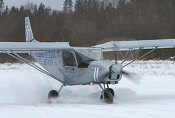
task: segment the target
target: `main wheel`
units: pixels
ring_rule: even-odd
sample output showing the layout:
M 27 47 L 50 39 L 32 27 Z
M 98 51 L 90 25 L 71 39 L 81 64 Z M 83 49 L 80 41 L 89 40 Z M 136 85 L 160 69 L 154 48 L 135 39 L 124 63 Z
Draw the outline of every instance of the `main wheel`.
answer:
M 111 88 L 107 88 L 105 89 L 109 92 L 114 96 L 115 94 L 113 89 Z
M 55 90 L 51 90 L 48 95 L 48 98 L 51 99 L 55 98 L 59 96 L 58 92 Z
M 103 89 L 102 94 L 100 98 L 102 100 L 104 100 L 102 101 L 109 104 L 113 103 L 113 96 L 108 90 L 104 90 Z

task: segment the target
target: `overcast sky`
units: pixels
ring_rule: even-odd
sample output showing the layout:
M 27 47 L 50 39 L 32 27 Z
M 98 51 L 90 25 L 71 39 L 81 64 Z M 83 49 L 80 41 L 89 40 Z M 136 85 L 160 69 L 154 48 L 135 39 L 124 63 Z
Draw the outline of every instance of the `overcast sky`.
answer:
M 47 6 L 49 6 L 53 9 L 57 9 L 61 10 L 63 6 L 63 4 L 65 0 L 4 0 L 5 5 L 8 5 L 9 7 L 13 6 L 20 7 L 22 5 L 24 5 L 28 2 L 32 2 L 38 5 L 42 2 L 43 3 Z

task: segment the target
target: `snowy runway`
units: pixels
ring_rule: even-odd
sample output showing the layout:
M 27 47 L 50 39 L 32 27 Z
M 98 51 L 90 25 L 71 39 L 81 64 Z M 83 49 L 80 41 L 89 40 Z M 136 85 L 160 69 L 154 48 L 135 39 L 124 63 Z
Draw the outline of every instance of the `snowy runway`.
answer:
M 139 73 L 137 76 L 141 76 L 142 80 L 139 86 L 135 85 L 129 81 L 125 78 L 123 78 L 118 85 L 111 86 L 114 90 L 116 94 L 114 100 L 114 104 L 109 104 L 101 103 L 99 99 L 101 89 L 97 86 L 81 86 L 65 87 L 61 92 L 61 94 L 56 103 L 48 104 L 47 96 L 49 91 L 53 89 L 59 89 L 60 83 L 24 64 L 1 64 L 0 67 L 0 118 L 66 118 L 76 117 L 88 118 L 92 117 L 99 118 L 143 118 L 174 118 L 175 112 L 175 62 L 169 61 L 138 61 L 131 65 L 126 68 L 127 71 Z

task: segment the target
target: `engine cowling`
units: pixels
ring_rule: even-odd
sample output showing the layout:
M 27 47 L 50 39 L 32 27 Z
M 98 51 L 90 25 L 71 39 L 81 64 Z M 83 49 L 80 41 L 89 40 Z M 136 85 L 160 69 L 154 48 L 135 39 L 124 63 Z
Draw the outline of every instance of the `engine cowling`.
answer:
M 110 74 L 109 75 L 109 79 L 111 80 L 120 81 L 121 80 L 123 67 L 121 64 L 115 64 L 109 67 L 109 69 Z

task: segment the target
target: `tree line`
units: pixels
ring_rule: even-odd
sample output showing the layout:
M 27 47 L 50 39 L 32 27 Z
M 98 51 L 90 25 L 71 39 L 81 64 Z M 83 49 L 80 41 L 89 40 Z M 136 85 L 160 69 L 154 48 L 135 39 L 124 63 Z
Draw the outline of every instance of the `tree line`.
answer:
M 26 16 L 30 16 L 33 31 L 35 39 L 42 42 L 64 41 L 69 42 L 73 46 L 91 46 L 113 40 L 147 40 L 154 39 L 171 38 L 175 38 L 175 1 L 173 0 L 116 0 L 109 1 L 103 0 L 76 0 L 74 4 L 72 0 L 65 0 L 62 10 L 53 10 L 42 3 L 38 6 L 32 3 L 28 3 L 20 8 L 14 7 L 10 8 L 4 4 L 3 0 L 0 0 L 0 42 L 7 42 L 16 41 L 18 42 L 25 41 L 24 19 Z M 174 56 L 174 49 L 165 49 L 163 50 L 159 50 L 153 53 L 145 59 L 154 59 L 159 57 L 162 59 L 167 59 L 172 56 Z M 15 60 L 4 55 L 2 55 L 0 59 L 1 62 L 12 62 Z M 142 54 L 143 52 L 139 53 Z

